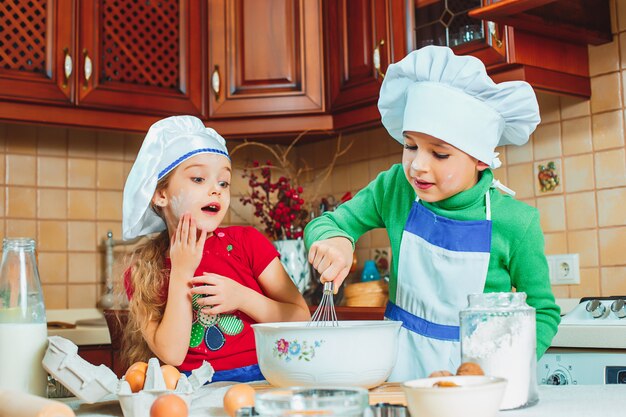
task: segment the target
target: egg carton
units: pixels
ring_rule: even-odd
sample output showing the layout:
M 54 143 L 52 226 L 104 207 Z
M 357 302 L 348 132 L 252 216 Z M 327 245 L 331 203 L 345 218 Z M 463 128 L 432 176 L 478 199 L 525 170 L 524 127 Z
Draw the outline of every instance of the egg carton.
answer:
M 137 393 L 133 393 L 129 384 L 124 378 L 118 379 L 114 372 L 104 365 L 96 366 L 88 362 L 78 355 L 78 347 L 71 341 L 59 336 L 51 336 L 47 338 L 49 343 L 42 363 L 47 372 L 56 380 L 62 384 L 77 397 L 87 403 L 93 403 L 101 400 L 108 395 L 115 395 L 119 399 L 124 417 L 149 417 L 152 404 L 160 395 L 171 393 L 178 394 L 190 408 L 193 392 L 212 379 L 214 371 L 211 365 L 206 361 L 188 377 L 182 373 L 174 390 L 168 390 L 157 358 L 151 358 L 148 363 L 144 388 Z

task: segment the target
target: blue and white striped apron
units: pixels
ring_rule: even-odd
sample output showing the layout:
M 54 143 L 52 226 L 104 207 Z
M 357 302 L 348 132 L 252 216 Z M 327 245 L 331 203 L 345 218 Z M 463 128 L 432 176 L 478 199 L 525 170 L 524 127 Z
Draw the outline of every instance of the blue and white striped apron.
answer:
M 467 295 L 471 293 L 483 293 L 489 264 L 492 230 L 489 190 L 486 194 L 486 220 L 470 221 L 452 220 L 435 214 L 420 204 L 418 199 L 414 202 L 408 217 L 401 241 L 395 303 L 388 302 L 385 314 L 386 318 L 403 322 L 399 337 L 398 359 L 388 381 L 401 381 L 428 376 L 432 372 L 438 370 L 448 370 L 454 374 L 460 363 L 459 311 L 467 306 Z

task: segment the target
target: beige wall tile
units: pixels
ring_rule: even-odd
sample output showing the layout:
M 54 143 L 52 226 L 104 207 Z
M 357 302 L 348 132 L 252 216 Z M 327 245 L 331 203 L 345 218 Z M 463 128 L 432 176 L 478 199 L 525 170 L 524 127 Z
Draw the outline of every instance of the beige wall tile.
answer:
M 6 213 L 5 207 L 7 203 L 6 198 L 6 189 L 3 185 L 0 188 L 0 217 L 3 218 L 5 217 Z M 1 221 L 0 221 L 1 224 L 3 222 Z
M 123 160 L 125 155 L 124 148 L 124 134 L 122 133 L 110 131 L 98 131 L 96 135 L 97 137 L 97 154 L 98 158 L 118 160 Z
M 595 228 L 597 225 L 596 201 L 594 192 L 581 192 L 583 193 L 567 194 L 566 196 L 567 230 L 574 230 L 591 228 Z
M 508 187 L 512 189 L 516 192 L 516 199 L 522 199 L 534 196 L 534 186 L 535 178 L 533 174 L 533 165 L 530 163 L 523 163 L 525 164 L 508 166 L 507 170 L 509 179 L 508 183 Z
M 5 227 L 5 237 L 29 237 L 34 239 L 36 236 L 36 220 L 27 220 L 7 219 Z
M 40 157 L 37 158 L 38 167 L 37 178 L 38 186 L 67 187 L 67 159 L 55 157 Z
M 342 165 L 336 166 L 330 178 L 331 187 L 329 191 L 336 193 L 345 192 L 350 190 L 350 181 L 351 175 L 354 173 L 351 169 L 351 165 Z M 362 175 L 368 176 L 367 171 L 360 174 Z
M 563 231 L 566 229 L 565 224 L 565 205 L 563 195 L 544 197 L 537 199 L 537 207 L 540 211 L 541 225 L 544 232 Z
M 626 246 L 626 227 L 622 227 L 616 227 L 604 229 L 600 229 L 599 234 L 600 260 L 602 266 L 607 266 L 624 265 L 624 249 Z
M 347 135 L 346 136 L 346 143 L 348 143 L 352 140 L 354 140 L 354 143 L 350 149 L 346 154 L 342 160 L 346 162 L 352 163 L 364 161 L 368 159 L 369 151 L 369 146 L 371 146 L 371 138 L 361 132 L 357 132 Z M 334 153 L 334 148 L 330 150 Z
M 626 267 L 622 266 L 618 267 L 611 267 L 601 268 L 601 282 L 602 294 L 603 296 L 622 295 L 626 293 L 626 276 Z
M 564 158 L 564 168 L 562 174 L 562 180 L 565 187 L 565 191 L 569 193 L 572 192 L 590 190 L 594 188 L 594 160 L 591 154 L 586 154 L 582 155 L 574 156 Z
M 619 72 L 610 73 L 591 78 L 591 109 L 593 114 L 606 111 L 620 109 L 621 107 L 621 96 L 622 94 L 621 77 Z
M 371 247 L 379 248 L 384 247 L 390 246 L 390 241 L 386 229 L 373 229 L 372 232 L 371 243 Z
M 589 62 L 589 68 L 590 76 L 595 76 L 600 74 L 604 74 L 616 71 L 618 71 L 620 67 L 619 43 L 616 36 L 612 42 L 596 46 L 590 44 L 588 48 Z
M 38 232 L 37 237 L 39 245 L 38 248 L 43 251 L 67 251 L 67 223 L 63 221 L 43 220 L 38 222 Z
M 28 219 L 36 217 L 36 188 L 16 187 L 7 187 L 6 191 L 7 217 L 20 218 L 24 218 Z
M 521 146 L 506 146 L 506 158 L 507 164 L 516 164 L 528 162 L 533 162 L 533 144 L 536 140 L 534 134 L 529 141 L 525 145 Z
M 68 219 L 75 220 L 81 220 L 96 219 L 96 192 L 92 190 L 68 190 Z
M 593 121 L 592 141 L 594 150 L 601 150 L 624 146 L 624 134 L 623 111 L 612 111 L 609 112 L 597 114 L 592 117 Z
M 372 159 L 368 161 L 370 177 L 368 178 L 373 179 L 380 173 L 389 169 L 390 166 L 388 162 L 388 157 L 379 157 L 381 158 Z
M 7 124 L 6 133 L 6 152 L 9 153 L 24 154 L 35 155 L 37 150 L 37 128 L 33 125 Z
M 66 285 L 42 285 L 43 296 L 46 309 L 67 309 L 67 289 Z
M 560 119 L 560 108 L 559 99 L 558 95 L 549 94 L 540 92 L 537 92 L 536 94 L 540 112 L 540 116 L 543 124 L 544 123 L 558 122 Z
M 69 271 L 68 278 L 68 283 L 96 283 L 96 269 L 97 265 L 96 260 L 96 253 L 75 253 L 71 252 L 68 256 Z
M 598 206 L 598 222 L 600 227 L 626 225 L 626 187 L 606 190 L 600 190 L 597 192 Z M 625 256 L 625 264 L 626 262 L 626 254 Z
M 38 126 L 38 136 L 37 151 L 38 155 L 59 156 L 66 157 L 67 155 L 68 132 L 67 128 L 48 126 Z
M 361 162 L 356 162 L 350 165 L 349 172 L 350 170 L 350 182 L 351 190 L 357 191 L 365 187 L 370 181 L 371 175 L 369 171 L 369 167 L 368 162 L 365 161 Z
M 72 188 L 95 188 L 96 184 L 96 161 L 91 159 L 78 159 L 70 158 L 68 161 L 68 186 Z
M 122 201 L 123 193 L 120 191 L 97 191 L 97 195 L 96 218 L 99 220 L 122 220 Z
M 587 116 L 585 117 L 562 121 L 562 135 L 563 155 L 569 155 L 592 152 L 591 117 Z
M 96 131 L 92 130 L 76 129 L 68 129 L 68 155 L 71 157 L 77 157 L 96 158 Z
M 123 190 L 124 186 L 123 163 L 122 161 L 117 161 L 99 160 L 96 164 L 96 182 L 97 188 L 104 189 Z
M 63 189 L 47 189 L 41 188 L 37 190 L 37 217 L 44 219 L 65 219 L 67 216 L 67 191 Z
M 114 240 L 118 240 L 122 238 L 122 225 L 121 221 L 116 222 L 108 221 L 98 221 L 96 227 L 96 244 L 101 248 L 103 255 L 105 250 L 105 243 L 107 238 L 107 234 L 110 230 L 112 232 Z
M 580 268 L 580 284 L 570 286 L 570 297 L 577 298 L 581 298 L 587 296 L 602 296 L 600 288 L 600 277 L 599 268 Z
M 87 252 L 91 252 L 96 251 L 96 235 L 95 237 L 96 230 L 95 223 L 91 222 L 77 221 L 68 221 L 68 249 L 72 251 Z
M 626 156 L 624 148 L 623 149 L 615 150 L 595 153 L 595 166 L 596 184 L 597 188 L 602 188 L 622 186 L 626 185 Z
M 234 168 L 232 172 L 231 179 L 231 192 L 234 196 L 234 194 L 243 194 L 249 192 L 249 179 L 243 177 L 244 173 L 243 169 L 239 168 Z
M 567 253 L 567 234 L 563 232 L 544 233 L 545 245 L 545 251 L 546 255 L 551 255 Z
M 231 199 L 230 210 L 230 225 L 239 225 L 252 224 L 254 217 L 254 207 L 250 205 L 244 206 L 239 199 Z
M 545 125 L 540 125 L 536 130 L 533 136 L 534 156 L 535 159 L 544 159 L 558 157 L 562 156 L 561 143 L 561 130 L 559 122 Z
M 5 184 L 6 182 L 7 175 L 6 170 L 6 155 L 4 154 L 0 154 L 0 184 Z
M 558 298 L 570 298 L 570 292 L 569 287 L 571 286 L 565 285 L 562 285 L 558 286 L 552 286 L 552 291 L 555 297 Z
M 97 299 L 96 294 L 96 284 L 76 284 L 72 285 L 68 285 L 68 308 L 92 308 L 96 306 Z
M 359 238 L 355 243 L 355 247 L 358 248 L 365 248 L 369 249 L 373 246 L 371 242 L 372 241 L 372 237 L 373 231 L 368 231 Z
M 67 282 L 67 253 L 43 252 L 38 252 L 38 266 L 41 280 L 43 284 L 62 284 Z
M 590 104 L 590 100 L 576 97 L 565 96 L 561 96 L 560 99 L 561 115 L 562 119 L 569 119 L 573 118 L 586 116 L 591 114 Z
M 578 253 L 579 257 L 580 267 L 595 267 L 599 265 L 598 253 L 599 255 L 597 233 L 595 229 L 591 230 L 572 231 L 568 232 L 568 253 Z
M 140 149 L 144 139 L 145 135 L 141 134 L 127 133 L 126 132 L 124 142 L 124 159 L 127 161 L 134 161 Z
M 12 154 L 8 154 L 6 157 L 6 183 L 10 185 L 23 185 L 32 186 L 36 185 L 36 157 L 32 156 Z

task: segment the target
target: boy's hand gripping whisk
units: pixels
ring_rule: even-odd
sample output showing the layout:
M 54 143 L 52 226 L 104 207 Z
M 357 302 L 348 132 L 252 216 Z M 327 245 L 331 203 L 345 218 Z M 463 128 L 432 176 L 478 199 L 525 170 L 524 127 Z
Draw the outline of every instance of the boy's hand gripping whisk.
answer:
M 315 326 L 338 326 L 338 322 L 333 299 L 333 281 L 324 282 L 323 294 L 320 302 L 309 323 L 309 327 L 312 323 Z

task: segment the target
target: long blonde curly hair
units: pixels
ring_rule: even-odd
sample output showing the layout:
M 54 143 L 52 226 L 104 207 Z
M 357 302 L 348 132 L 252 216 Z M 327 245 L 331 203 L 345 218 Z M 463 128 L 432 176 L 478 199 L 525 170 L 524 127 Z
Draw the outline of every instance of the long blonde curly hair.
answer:
M 124 328 L 121 349 L 121 359 L 123 364 L 127 366 L 138 361 L 146 362 L 150 358 L 155 356 L 144 339 L 141 331 L 151 320 L 161 321 L 166 306 L 167 298 L 164 293 L 169 273 L 165 268 L 164 263 L 169 246 L 169 232 L 165 230 L 134 249 L 127 259 L 126 263 L 130 274 L 130 282 L 132 290 L 132 296 L 129 301 L 128 314 L 128 320 Z M 158 182 L 155 193 L 167 187 L 171 172 Z M 151 207 L 159 216 L 164 217 L 160 208 L 152 203 Z

